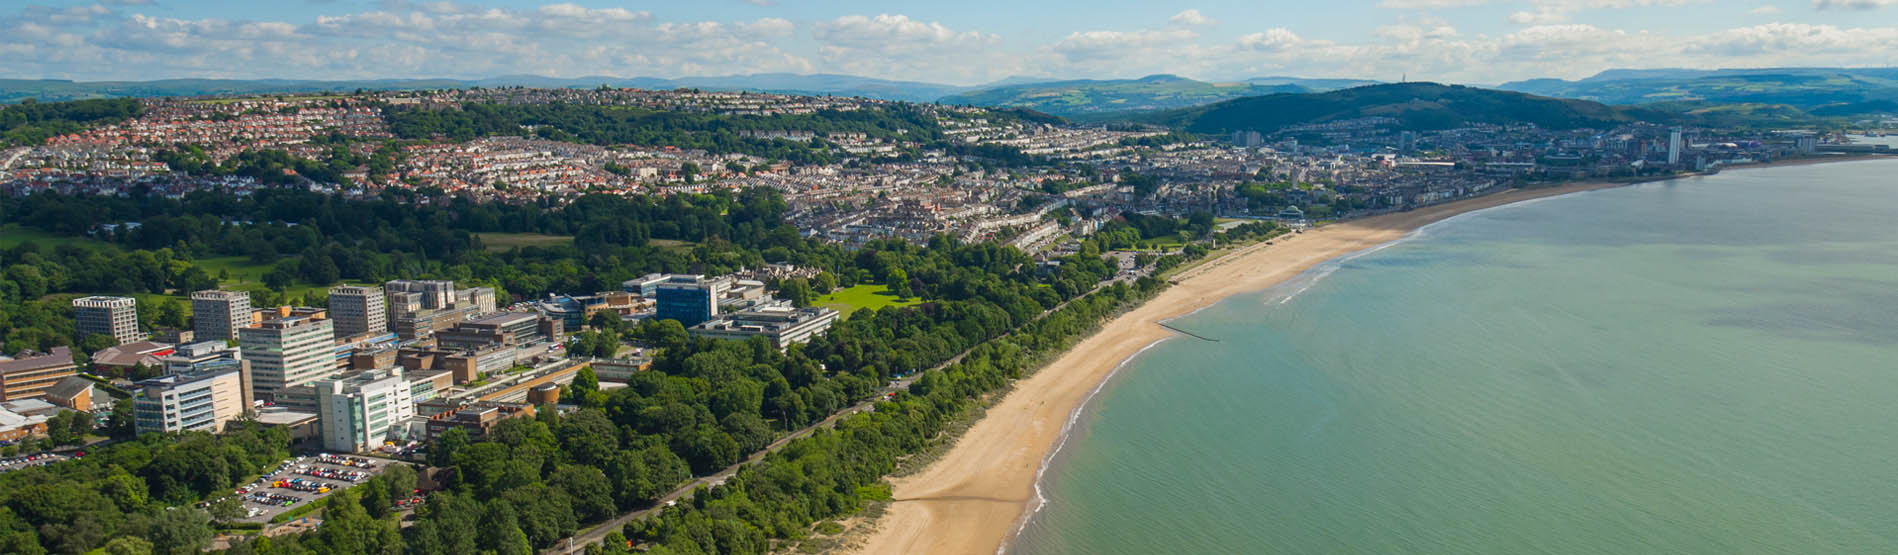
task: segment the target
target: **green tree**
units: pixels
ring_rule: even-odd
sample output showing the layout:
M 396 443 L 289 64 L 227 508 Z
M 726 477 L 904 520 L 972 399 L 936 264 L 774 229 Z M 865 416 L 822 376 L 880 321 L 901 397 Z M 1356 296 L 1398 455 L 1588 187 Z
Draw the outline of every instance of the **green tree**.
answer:
M 204 511 L 189 507 L 174 507 L 159 512 L 153 520 L 145 536 L 152 544 L 156 551 L 167 553 L 192 552 L 202 551 L 209 543 L 212 538 L 211 515 Z
M 155 548 L 154 543 L 135 536 L 120 536 L 106 543 L 102 550 L 108 555 L 153 555 Z

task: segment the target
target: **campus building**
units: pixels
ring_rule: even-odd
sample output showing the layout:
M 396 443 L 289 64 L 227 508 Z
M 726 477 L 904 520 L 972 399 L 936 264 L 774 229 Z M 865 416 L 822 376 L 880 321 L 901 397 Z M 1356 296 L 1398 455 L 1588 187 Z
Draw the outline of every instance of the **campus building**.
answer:
M 251 362 L 254 392 L 260 396 L 269 396 L 287 388 L 308 384 L 332 373 L 336 370 L 333 324 L 330 320 L 302 317 L 289 317 L 264 321 L 259 327 L 241 329 L 240 336 L 243 357 Z
M 13 360 L 0 361 L 0 401 L 11 401 L 40 398 L 51 388 L 67 377 L 76 376 L 76 368 L 70 349 L 59 345 L 46 354 L 19 357 Z
M 229 341 L 238 339 L 239 330 L 251 326 L 251 306 L 249 293 L 242 291 L 206 290 L 193 293 L 191 299 L 194 341 Z
M 737 340 L 744 340 L 754 336 L 761 336 L 769 339 L 776 348 L 783 349 L 794 343 L 803 343 L 828 330 L 839 318 L 839 312 L 830 308 L 813 307 L 800 309 L 782 308 L 769 308 L 736 312 L 692 326 L 688 331 L 695 336 Z
M 113 337 L 116 345 L 134 342 L 140 339 L 136 309 L 136 299 L 129 297 L 97 296 L 89 296 L 73 300 L 75 330 L 81 338 L 93 334 L 100 334 Z
M 655 317 L 659 319 L 673 319 L 688 327 L 697 325 L 718 315 L 719 302 L 732 286 L 732 281 L 725 277 L 709 278 L 699 275 L 672 275 L 654 286 L 657 303 Z
M 405 421 L 414 416 L 414 406 L 411 395 L 412 385 L 400 368 L 363 371 L 349 376 L 317 380 L 312 384 L 316 392 L 319 428 L 324 449 L 341 452 L 360 452 L 379 447 L 394 434 L 400 434 Z
M 330 288 L 328 297 L 329 315 L 333 322 L 335 335 L 340 338 L 365 334 L 380 335 L 388 331 L 387 312 L 385 295 L 382 287 L 343 285 Z
M 138 433 L 191 431 L 222 432 L 225 423 L 241 418 L 249 409 L 248 394 L 244 388 L 242 360 L 219 359 L 184 371 L 138 382 L 133 401 L 135 425 Z

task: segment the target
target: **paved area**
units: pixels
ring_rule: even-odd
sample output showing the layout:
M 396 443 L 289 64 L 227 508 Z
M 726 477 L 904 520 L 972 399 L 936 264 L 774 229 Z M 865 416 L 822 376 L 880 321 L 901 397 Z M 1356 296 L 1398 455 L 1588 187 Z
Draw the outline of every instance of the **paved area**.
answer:
M 71 459 L 66 455 L 50 453 L 39 453 L 0 459 L 0 472 L 4 472 L 37 466 L 42 466 L 52 463 Z
M 323 455 L 297 457 L 286 461 L 255 482 L 240 488 L 237 494 L 243 501 L 246 516 L 238 520 L 249 522 L 267 522 L 278 514 L 318 501 L 342 489 L 352 487 L 385 470 L 390 461 L 347 455 Z

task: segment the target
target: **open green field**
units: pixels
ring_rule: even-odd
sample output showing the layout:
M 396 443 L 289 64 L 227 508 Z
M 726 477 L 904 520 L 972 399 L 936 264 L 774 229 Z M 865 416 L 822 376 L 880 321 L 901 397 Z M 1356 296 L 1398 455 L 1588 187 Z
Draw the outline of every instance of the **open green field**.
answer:
M 0 248 L 11 248 L 25 242 L 34 242 L 49 248 L 61 245 L 72 244 L 87 246 L 98 246 L 106 244 L 99 241 L 84 237 L 66 236 L 22 227 L 17 224 L 8 224 L 0 227 Z
M 846 288 L 815 299 L 814 304 L 835 309 L 847 316 L 855 311 L 865 309 L 877 309 L 887 306 L 910 306 L 922 302 L 917 298 L 899 300 L 894 294 L 889 292 L 887 286 L 879 284 L 873 285 L 866 284 Z
M 481 240 L 486 250 L 492 252 L 506 251 L 516 247 L 537 246 L 543 247 L 567 245 L 572 244 L 573 238 L 569 236 L 561 236 L 531 233 L 514 233 L 486 232 L 476 234 Z

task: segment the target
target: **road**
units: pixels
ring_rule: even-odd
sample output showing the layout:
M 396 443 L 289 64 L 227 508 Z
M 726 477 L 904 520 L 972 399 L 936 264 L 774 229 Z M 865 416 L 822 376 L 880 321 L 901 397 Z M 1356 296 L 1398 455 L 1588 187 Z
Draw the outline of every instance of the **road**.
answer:
M 754 463 L 780 450 L 793 441 L 809 436 L 820 429 L 830 427 L 846 416 L 873 409 L 874 405 L 886 399 L 889 393 L 907 390 L 911 383 L 926 372 L 941 370 L 959 362 L 975 349 L 970 347 L 952 358 L 925 371 L 913 373 L 893 381 L 873 397 L 835 413 L 817 423 L 804 427 L 777 440 L 743 460 L 716 473 L 695 479 L 661 497 L 651 507 L 627 513 L 583 531 L 559 547 L 543 550 L 544 555 L 584 553 L 585 546 L 602 542 L 607 534 L 624 528 L 626 524 L 653 514 L 673 502 L 691 495 L 700 487 L 710 487 L 721 484 L 737 473 L 741 467 Z M 1070 303 L 1127 278 L 1145 274 L 1138 272 L 1121 272 L 1114 277 L 1100 283 L 1086 294 L 1076 296 L 1044 311 L 1036 317 L 1036 321 L 1065 307 Z

